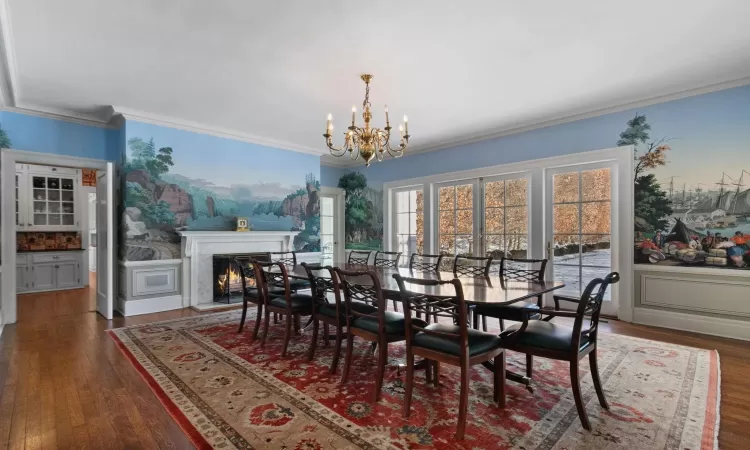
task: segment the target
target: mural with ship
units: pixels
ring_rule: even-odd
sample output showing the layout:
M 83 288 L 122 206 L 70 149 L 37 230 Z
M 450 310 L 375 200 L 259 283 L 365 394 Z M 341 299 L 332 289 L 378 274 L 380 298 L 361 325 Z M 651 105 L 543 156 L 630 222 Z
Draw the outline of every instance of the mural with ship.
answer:
M 747 156 L 750 149 L 750 107 L 746 98 L 744 102 L 735 97 L 720 105 L 714 104 L 715 111 L 682 111 L 673 113 L 683 119 L 679 124 L 670 123 L 668 118 L 660 130 L 673 130 L 675 135 L 665 134 L 653 140 L 654 132 L 645 115 L 638 114 L 628 122 L 618 144 L 635 146 L 635 261 L 641 263 L 680 266 L 707 266 L 732 269 L 747 269 L 750 261 L 750 161 Z
M 235 231 L 237 217 L 247 217 L 252 230 L 278 230 L 301 231 L 294 241 L 294 250 L 302 252 L 319 252 L 319 174 L 310 172 L 316 157 L 271 149 L 243 148 L 239 151 L 234 147 L 251 145 L 230 141 L 226 148 L 214 147 L 208 153 L 194 140 L 179 135 L 189 133 L 179 130 L 156 130 L 158 138 L 174 138 L 162 143 L 151 137 L 132 136 L 128 138 L 124 169 L 123 204 L 121 234 L 121 259 L 136 261 L 180 258 L 180 230 L 204 231 L 208 230 Z M 294 162 L 297 156 L 305 161 Z M 136 127 L 129 123 L 128 130 Z

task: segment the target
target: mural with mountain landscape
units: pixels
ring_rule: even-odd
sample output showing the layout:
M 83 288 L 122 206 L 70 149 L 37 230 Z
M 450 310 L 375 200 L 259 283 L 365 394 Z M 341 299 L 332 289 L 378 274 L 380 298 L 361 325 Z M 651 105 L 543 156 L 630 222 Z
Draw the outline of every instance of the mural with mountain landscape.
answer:
M 368 186 L 367 179 L 363 173 L 356 171 L 341 176 L 338 182 L 338 187 L 343 189 L 346 193 L 345 216 L 345 249 L 376 250 L 382 250 L 383 230 L 383 196 L 382 185 L 379 189 Z
M 677 102 L 645 108 L 625 123 L 616 145 L 633 145 L 635 149 L 634 193 L 635 197 L 635 259 L 637 263 L 683 266 L 708 266 L 722 268 L 746 269 L 750 263 L 750 152 L 750 89 L 738 89 L 714 95 L 709 94 L 693 103 L 709 107 L 684 107 Z
M 124 165 L 121 240 L 121 258 L 133 261 L 180 258 L 180 238 L 178 231 L 235 230 L 237 217 L 248 217 L 252 231 L 277 230 L 301 231 L 294 241 L 294 250 L 301 252 L 319 252 L 319 163 L 315 156 L 256 146 L 240 142 L 144 124 L 128 122 L 127 127 L 127 145 Z

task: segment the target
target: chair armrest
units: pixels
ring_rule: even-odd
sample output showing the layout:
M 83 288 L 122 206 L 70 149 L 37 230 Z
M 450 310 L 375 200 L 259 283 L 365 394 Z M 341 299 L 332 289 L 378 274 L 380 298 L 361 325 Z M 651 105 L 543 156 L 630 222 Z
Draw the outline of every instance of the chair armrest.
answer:
M 555 303 L 555 310 L 559 310 L 559 302 L 561 301 L 565 301 L 575 303 L 579 303 L 580 299 L 573 297 L 561 295 L 553 295 L 553 299 Z
M 575 318 L 579 315 L 575 312 L 571 311 L 564 311 L 556 309 L 554 310 L 546 309 L 542 309 L 538 311 L 544 315 L 552 316 L 557 317 L 566 317 Z

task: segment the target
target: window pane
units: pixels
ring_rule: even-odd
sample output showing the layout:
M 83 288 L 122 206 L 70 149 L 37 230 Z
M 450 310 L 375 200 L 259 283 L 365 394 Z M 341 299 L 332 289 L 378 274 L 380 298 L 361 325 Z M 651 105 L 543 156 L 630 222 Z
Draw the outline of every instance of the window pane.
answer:
M 526 205 L 527 201 L 527 188 L 528 180 L 524 178 L 520 179 L 508 180 L 506 183 L 506 204 L 510 206 L 515 206 Z
M 457 187 L 457 209 L 469 209 L 473 208 L 473 198 L 472 193 L 473 185 L 461 185 Z
M 504 210 L 501 208 L 488 208 L 485 212 L 485 233 L 493 233 L 502 234 L 505 232 L 504 221 Z
M 582 233 L 602 233 L 606 234 L 610 233 L 610 224 L 611 220 L 610 203 L 609 201 L 602 202 L 584 203 L 582 205 Z
M 451 235 L 441 235 L 439 244 L 440 248 L 440 252 L 444 252 L 448 254 L 453 255 L 454 253 L 455 237 Z
M 580 287 L 579 266 L 571 266 L 555 265 L 554 270 L 554 282 L 561 282 L 565 283 L 565 287 L 555 291 L 563 295 L 567 295 L 578 298 L 581 292 Z M 576 305 L 571 304 L 565 306 L 569 308 Z
M 333 233 L 333 217 L 329 216 L 322 216 L 321 219 L 321 231 L 322 233 L 331 234 Z
M 498 181 L 494 182 L 489 182 L 485 184 L 485 207 L 500 207 L 504 205 L 505 199 L 504 200 L 505 182 L 503 181 Z
M 601 168 L 603 169 L 589 170 L 581 172 L 582 194 L 583 201 L 606 200 L 610 199 L 611 187 L 611 170 L 608 168 Z
M 457 233 L 466 234 L 473 233 L 473 210 L 457 210 Z
M 506 232 L 516 234 L 527 234 L 528 223 L 527 208 L 525 207 L 510 207 L 506 208 Z
M 555 235 L 552 242 L 553 252 L 553 262 L 556 264 L 560 263 L 565 264 L 579 264 L 580 260 L 580 250 L 579 235 Z
M 511 234 L 506 236 L 506 256 L 514 259 L 523 258 L 527 258 L 528 243 L 528 239 L 526 234 L 516 235 Z
M 408 230 L 409 234 L 416 234 L 417 232 L 417 214 L 413 212 L 408 214 L 409 220 L 409 226 Z
M 416 211 L 417 207 L 417 192 L 419 191 L 409 191 L 409 201 L 408 208 L 409 206 L 409 211 L 412 212 Z
M 448 211 L 440 211 L 439 226 L 439 230 L 441 235 L 450 234 L 454 234 L 455 230 L 454 222 L 455 222 L 455 210 L 450 210 Z
M 473 251 L 473 237 L 470 235 L 463 236 L 456 236 L 456 255 L 471 255 Z
M 329 197 L 325 197 L 321 198 L 321 215 L 326 216 L 332 216 L 333 214 L 333 199 Z
M 572 173 L 558 174 L 554 175 L 553 184 L 553 203 L 574 202 L 579 200 L 578 190 L 579 184 L 579 176 L 578 172 L 570 172 Z
M 504 237 L 501 235 L 485 235 L 485 252 L 487 256 L 492 256 L 496 259 L 500 259 L 504 254 Z
M 409 195 L 409 191 L 396 192 L 396 213 L 408 212 Z
M 449 187 L 441 187 L 439 190 L 439 210 L 450 210 L 454 209 L 455 193 L 455 187 L 451 186 Z
M 397 234 L 409 234 L 409 213 L 398 213 L 397 216 L 397 228 L 396 230 Z
M 579 204 L 567 204 L 563 205 L 553 205 L 553 224 L 555 233 L 571 234 L 572 233 L 579 233 Z
M 582 246 L 581 263 L 584 265 L 610 267 L 612 258 L 611 253 L 610 236 L 608 235 L 583 235 L 581 248 Z

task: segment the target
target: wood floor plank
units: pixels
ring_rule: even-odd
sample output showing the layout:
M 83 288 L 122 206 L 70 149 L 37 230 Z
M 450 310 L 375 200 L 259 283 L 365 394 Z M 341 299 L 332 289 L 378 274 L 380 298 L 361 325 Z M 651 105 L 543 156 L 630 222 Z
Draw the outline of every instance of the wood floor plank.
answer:
M 196 311 L 188 309 L 124 318 L 119 316 L 109 322 L 93 312 L 95 301 L 93 283 L 91 288 L 68 291 L 20 295 L 18 303 L 18 324 L 6 325 L 0 340 L 0 448 L 58 448 L 62 449 L 125 448 L 158 448 L 189 449 L 194 447 L 137 372 L 106 333 L 107 329 L 198 315 Z M 750 348 L 747 342 L 632 324 L 612 320 L 600 326 L 603 331 L 719 351 L 722 371 L 722 390 L 719 447 L 725 450 L 747 450 L 750 446 Z

